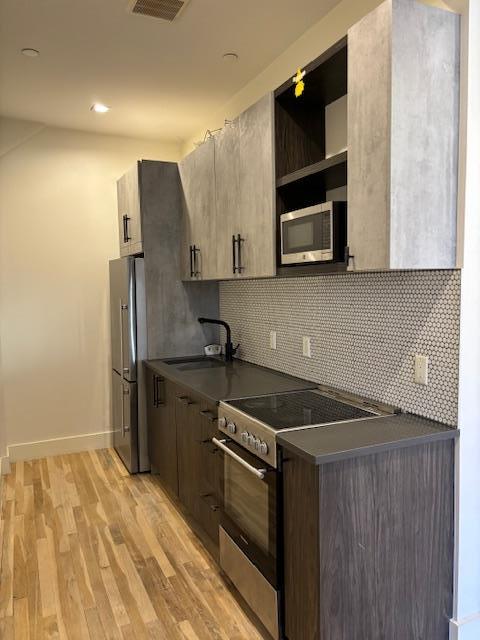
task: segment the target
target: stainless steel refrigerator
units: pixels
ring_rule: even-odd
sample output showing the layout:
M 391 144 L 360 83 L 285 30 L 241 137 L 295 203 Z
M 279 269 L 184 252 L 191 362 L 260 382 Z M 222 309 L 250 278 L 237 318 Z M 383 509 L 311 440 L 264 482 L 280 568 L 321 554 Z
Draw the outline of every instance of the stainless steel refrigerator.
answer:
M 112 412 L 113 442 L 116 450 L 130 473 L 149 470 L 145 399 L 143 389 L 143 370 L 141 363 L 146 357 L 146 318 L 144 258 L 126 257 L 109 262 L 110 279 L 111 344 L 112 364 Z

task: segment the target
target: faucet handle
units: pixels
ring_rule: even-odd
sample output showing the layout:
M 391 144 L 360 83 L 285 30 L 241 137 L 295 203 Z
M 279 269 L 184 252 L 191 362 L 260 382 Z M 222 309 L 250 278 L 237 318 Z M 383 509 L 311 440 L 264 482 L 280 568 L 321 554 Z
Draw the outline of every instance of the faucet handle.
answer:
M 235 355 L 237 351 L 240 346 L 240 343 L 239 343 L 235 346 L 237 347 L 232 347 L 232 355 Z

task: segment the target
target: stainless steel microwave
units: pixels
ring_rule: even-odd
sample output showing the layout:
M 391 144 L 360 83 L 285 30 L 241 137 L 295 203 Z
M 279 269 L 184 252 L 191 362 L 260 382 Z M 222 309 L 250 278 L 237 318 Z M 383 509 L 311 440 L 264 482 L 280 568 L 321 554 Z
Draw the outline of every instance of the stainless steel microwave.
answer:
M 280 218 L 281 232 L 281 265 L 343 260 L 346 242 L 346 203 L 331 201 L 302 209 L 282 214 Z

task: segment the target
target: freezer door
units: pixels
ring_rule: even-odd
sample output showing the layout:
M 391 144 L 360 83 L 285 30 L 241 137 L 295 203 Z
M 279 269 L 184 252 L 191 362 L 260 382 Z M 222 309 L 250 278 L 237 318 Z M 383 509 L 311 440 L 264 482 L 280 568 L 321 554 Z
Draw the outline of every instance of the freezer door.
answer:
M 137 473 L 139 469 L 138 466 L 138 440 L 137 436 L 138 432 L 137 417 L 137 387 L 136 383 L 130 383 L 126 381 L 116 372 L 112 370 L 112 397 L 113 439 L 114 447 L 117 452 L 130 473 Z
M 122 258 L 117 260 L 110 261 L 109 265 L 110 275 L 110 296 L 111 330 L 112 368 L 128 381 L 136 381 L 136 320 L 135 275 L 135 258 Z

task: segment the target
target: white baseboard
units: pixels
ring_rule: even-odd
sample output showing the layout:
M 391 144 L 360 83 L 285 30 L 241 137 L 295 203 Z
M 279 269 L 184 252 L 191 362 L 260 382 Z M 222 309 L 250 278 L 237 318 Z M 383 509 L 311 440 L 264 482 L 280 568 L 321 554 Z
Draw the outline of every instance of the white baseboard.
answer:
M 13 463 L 17 461 L 35 459 L 47 456 L 58 455 L 111 447 L 113 438 L 113 431 L 100 432 L 33 442 L 10 445 L 7 448 L 9 461 Z
M 9 473 L 10 473 L 10 460 L 8 456 L 2 456 L 4 457 L 0 457 L 0 475 L 5 475 Z
M 480 612 L 459 620 L 450 619 L 450 640 L 478 640 L 480 637 Z

